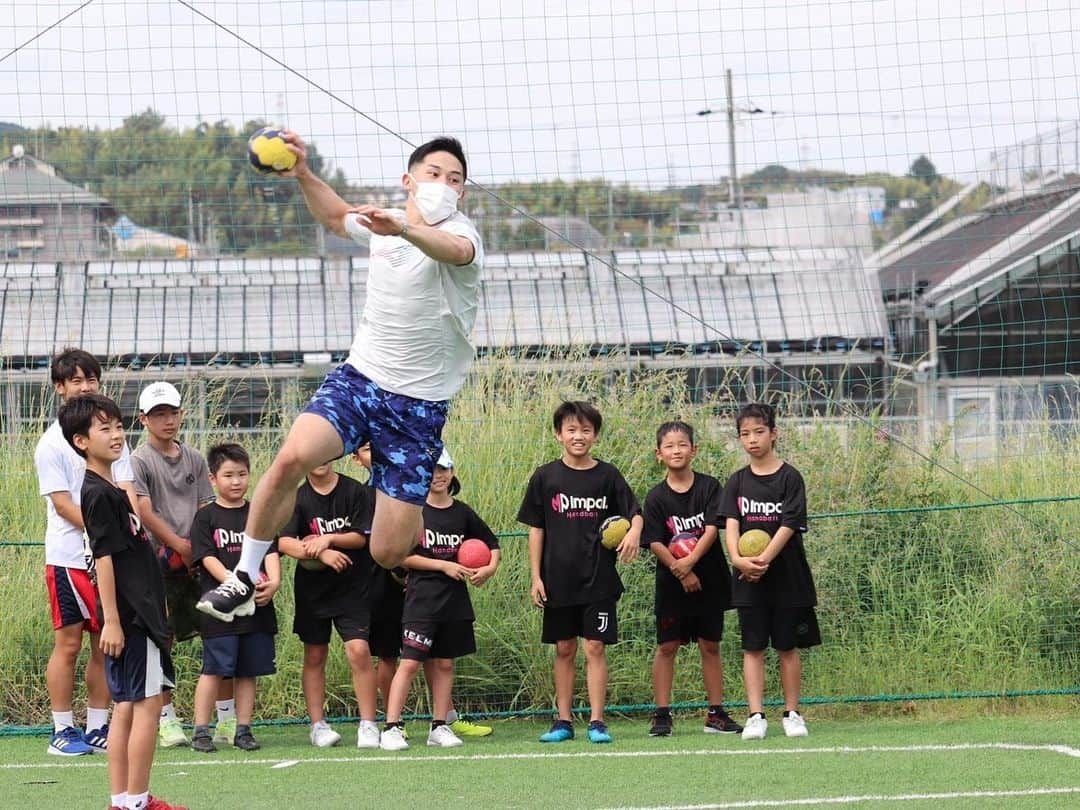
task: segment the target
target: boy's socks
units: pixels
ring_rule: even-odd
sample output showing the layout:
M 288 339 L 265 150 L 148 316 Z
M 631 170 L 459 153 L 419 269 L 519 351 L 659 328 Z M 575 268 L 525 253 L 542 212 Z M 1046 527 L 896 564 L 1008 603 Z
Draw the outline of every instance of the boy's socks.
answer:
M 124 792 L 124 793 L 110 795 L 110 806 L 114 808 L 125 808 L 128 793 Z
M 460 717 L 455 709 L 450 709 L 447 713 L 445 723 L 448 725 L 452 725 Z
M 236 570 L 245 572 L 252 583 L 258 582 L 260 569 L 263 559 L 272 545 L 272 541 L 265 541 L 252 538 L 245 531 L 243 539 L 243 543 L 240 560 L 237 565 Z
M 163 706 L 160 715 L 160 722 L 175 720 L 176 718 L 175 710 L 171 702 L 168 704 Z
M 229 700 L 216 701 L 216 711 L 218 723 L 235 718 L 235 699 L 227 699 Z
M 103 728 L 108 722 L 109 718 L 109 708 L 95 708 L 87 707 L 87 730 L 93 730 Z
M 194 726 L 193 735 L 194 737 L 203 736 L 210 736 L 210 728 L 209 724 L 203 725 L 198 725 L 198 724 Z
M 74 723 L 73 712 L 69 710 L 65 712 L 52 712 L 52 716 L 54 724 L 54 731 L 61 731 L 66 728 L 74 727 Z
M 125 806 L 129 810 L 144 810 L 147 806 L 149 802 L 149 792 L 138 794 L 135 795 L 128 794 Z

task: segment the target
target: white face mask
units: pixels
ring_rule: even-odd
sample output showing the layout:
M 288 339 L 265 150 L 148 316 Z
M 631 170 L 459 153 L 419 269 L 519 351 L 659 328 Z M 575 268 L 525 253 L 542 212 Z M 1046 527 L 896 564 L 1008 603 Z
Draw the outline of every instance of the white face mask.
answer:
M 425 222 L 430 225 L 434 225 L 447 219 L 456 211 L 459 197 L 457 192 L 447 184 L 436 182 L 420 182 L 410 174 L 416 189 L 413 195 L 413 199 Z

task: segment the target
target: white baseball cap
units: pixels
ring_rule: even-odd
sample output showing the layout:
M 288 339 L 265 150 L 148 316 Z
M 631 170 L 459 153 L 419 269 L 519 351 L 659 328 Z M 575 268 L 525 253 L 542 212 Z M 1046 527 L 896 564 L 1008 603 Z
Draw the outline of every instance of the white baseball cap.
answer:
M 178 409 L 181 404 L 181 396 L 176 387 L 166 381 L 161 381 L 150 384 L 140 394 L 138 403 L 140 412 L 145 414 L 150 412 L 155 407 L 161 405 L 167 405 Z
M 438 467 L 441 467 L 445 469 L 454 469 L 454 463 L 452 458 L 446 448 L 444 447 L 439 458 L 436 463 Z

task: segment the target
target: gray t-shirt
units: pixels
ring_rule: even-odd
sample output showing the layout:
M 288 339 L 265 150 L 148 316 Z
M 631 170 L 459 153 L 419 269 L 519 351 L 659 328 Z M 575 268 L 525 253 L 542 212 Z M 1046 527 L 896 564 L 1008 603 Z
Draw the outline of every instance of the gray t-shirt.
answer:
M 195 515 L 199 508 L 215 498 L 210 482 L 207 463 L 198 451 L 177 442 L 181 454 L 172 458 L 166 456 L 149 444 L 143 444 L 131 452 L 131 465 L 134 476 L 135 493 L 139 496 L 148 496 L 155 512 L 180 536 L 187 538 Z M 160 544 L 153 538 L 155 548 Z

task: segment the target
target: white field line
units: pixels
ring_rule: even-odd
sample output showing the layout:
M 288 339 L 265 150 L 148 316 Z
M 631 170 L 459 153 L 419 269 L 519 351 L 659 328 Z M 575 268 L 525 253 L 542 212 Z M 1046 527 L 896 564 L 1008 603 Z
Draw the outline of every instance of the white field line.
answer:
M 1060 788 L 1046 788 L 908 794 L 875 794 L 777 800 L 750 800 L 708 804 L 686 805 L 666 805 L 654 807 L 616 808 L 611 810 L 734 810 L 740 808 L 762 808 L 854 804 L 873 802 L 942 801 L 961 799 L 1006 798 L 1075 794 L 1080 794 L 1080 787 L 1064 787 Z
M 453 761 L 476 762 L 616 758 L 679 757 L 683 756 L 748 757 L 793 756 L 816 754 L 839 754 L 843 755 L 889 753 L 956 752 L 979 750 L 998 750 L 1054 753 L 1072 757 L 1080 757 L 1080 749 L 1058 744 L 974 743 L 850 747 L 844 746 L 782 749 L 694 749 L 627 751 L 591 749 L 587 751 L 544 751 L 494 754 L 366 755 L 301 758 L 296 765 L 345 763 L 362 765 L 369 763 L 433 763 Z M 251 765 L 262 765 L 282 767 L 282 763 L 293 761 L 277 758 L 228 758 L 195 760 L 157 760 L 157 768 Z M 29 763 L 0 763 L 0 770 L 21 770 L 66 768 L 106 768 L 105 757 L 96 756 L 58 761 L 45 761 Z

